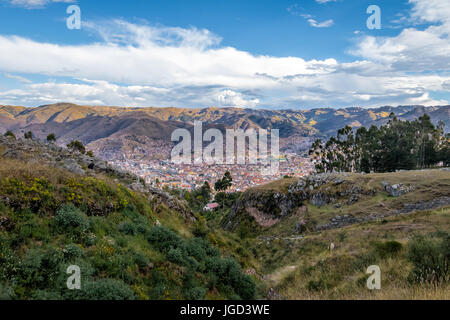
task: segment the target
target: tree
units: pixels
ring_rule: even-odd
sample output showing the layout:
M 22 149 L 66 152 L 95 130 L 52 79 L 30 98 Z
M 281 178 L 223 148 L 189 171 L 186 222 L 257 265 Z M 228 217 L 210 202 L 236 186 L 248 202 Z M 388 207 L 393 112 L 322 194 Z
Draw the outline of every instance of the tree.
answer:
M 222 207 L 224 207 L 225 200 L 226 196 L 225 195 L 225 191 L 232 186 L 232 179 L 231 175 L 229 171 L 227 171 L 224 175 L 222 179 L 218 180 L 215 184 L 215 189 L 218 193 L 219 192 L 216 196 L 217 199 L 219 195 L 219 198 L 222 198 Z
M 33 133 L 30 131 L 24 133 L 24 138 L 27 139 L 33 139 Z
M 205 181 L 200 190 L 200 192 L 204 199 L 205 199 L 209 200 L 211 195 L 211 191 L 212 191 L 210 186 L 208 182 L 206 181 Z
M 94 157 L 94 155 L 93 151 L 90 150 L 86 152 L 86 155 L 92 158 Z
M 15 135 L 12 131 L 8 130 L 4 135 L 6 137 L 7 137 L 11 138 L 16 139 Z
M 46 137 L 47 142 L 52 143 L 56 142 L 56 137 L 54 133 L 50 133 L 47 137 L 47 139 Z
M 231 175 L 229 171 L 227 171 L 224 175 L 222 179 L 218 180 L 215 184 L 215 190 L 219 192 L 223 192 L 225 191 L 232 186 L 232 179 Z
M 84 145 L 79 140 L 75 140 L 73 141 L 67 145 L 67 148 L 71 149 L 73 151 L 77 151 L 81 153 L 81 154 L 85 154 L 86 151 Z
M 448 141 L 444 136 L 443 123 L 436 128 L 431 121 L 430 117 L 426 114 L 412 122 L 398 120 L 395 115 L 391 113 L 388 123 L 380 127 L 372 126 L 368 129 L 361 127 L 355 131 L 349 126 L 339 130 L 336 137 L 331 137 L 325 144 L 318 140 L 313 144 L 309 153 L 315 163 L 318 172 L 340 171 L 357 172 L 392 172 L 398 170 L 410 170 L 418 168 L 430 167 L 442 161 L 448 164 L 448 150 Z

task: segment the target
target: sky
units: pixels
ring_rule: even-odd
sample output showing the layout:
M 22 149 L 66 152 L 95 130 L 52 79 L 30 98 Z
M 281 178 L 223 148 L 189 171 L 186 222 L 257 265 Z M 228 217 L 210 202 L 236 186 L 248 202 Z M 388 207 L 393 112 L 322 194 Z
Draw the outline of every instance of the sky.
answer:
M 450 103 L 450 0 L 207 0 L 111 0 L 107 1 L 75 0 L 0 0 L 0 104 L 34 106 L 62 102 L 92 105 L 107 105 L 137 107 L 232 107 L 274 109 L 294 109 L 395 106 L 400 105 L 446 105 Z M 380 8 L 380 29 L 368 28 L 367 21 L 374 13 L 366 11 L 371 4 Z M 74 11 L 67 8 L 76 5 L 80 12 L 80 29 L 72 28 Z

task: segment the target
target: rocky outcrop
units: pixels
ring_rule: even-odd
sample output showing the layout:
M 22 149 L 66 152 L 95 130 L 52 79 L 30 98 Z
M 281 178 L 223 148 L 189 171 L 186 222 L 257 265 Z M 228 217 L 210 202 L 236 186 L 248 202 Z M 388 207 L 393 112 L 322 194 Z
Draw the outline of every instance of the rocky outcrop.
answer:
M 56 168 L 60 168 L 80 176 L 88 176 L 98 174 L 107 174 L 119 183 L 127 185 L 129 189 L 138 192 L 149 194 L 149 200 L 152 204 L 157 205 L 163 204 L 168 208 L 179 213 L 187 220 L 192 221 L 196 220 L 186 201 L 175 198 L 162 190 L 151 187 L 145 185 L 142 179 L 133 174 L 116 167 L 110 165 L 105 161 L 96 157 L 91 157 L 79 152 L 73 152 L 69 150 L 55 145 L 42 142 L 37 140 L 25 139 L 11 139 L 0 135 L 0 145 L 4 147 L 2 157 L 18 160 L 26 161 L 30 163 L 44 163 Z M 95 212 L 96 208 L 88 208 L 90 211 Z
M 394 197 L 398 197 L 413 191 L 415 190 L 414 186 L 406 186 L 402 184 L 397 184 L 391 185 L 387 182 L 382 182 L 382 184 L 384 188 L 384 190 L 392 196 Z
M 373 195 L 377 192 L 370 189 L 366 189 L 346 179 L 349 175 L 345 173 L 323 173 L 321 174 L 311 175 L 297 180 L 289 185 L 286 192 L 274 191 L 270 188 L 264 189 L 259 188 L 245 192 L 232 208 L 226 222 L 226 228 L 232 229 L 238 225 L 240 216 L 245 215 L 251 216 L 259 226 L 266 227 L 270 227 L 286 217 L 296 213 L 306 202 L 319 207 L 336 203 L 336 206 L 340 206 L 344 203 L 350 205 L 358 201 L 362 195 Z M 297 233 L 301 233 L 305 231 L 305 227 L 300 222 L 294 231 Z
M 185 200 L 181 200 L 161 190 L 153 187 L 149 187 L 146 189 L 150 194 L 149 198 L 149 202 L 153 205 L 154 209 L 162 204 L 168 208 L 180 214 L 186 220 L 191 221 L 195 221 L 197 220 L 189 208 L 188 204 Z
M 384 212 L 374 213 L 368 216 L 359 217 L 347 216 L 336 216 L 331 219 L 329 223 L 318 225 L 315 230 L 317 231 L 341 228 L 353 224 L 377 220 L 393 216 L 409 214 L 417 211 L 432 210 L 436 209 L 450 205 L 450 197 L 441 197 L 431 201 L 414 203 L 405 203 L 402 209 L 389 212 Z

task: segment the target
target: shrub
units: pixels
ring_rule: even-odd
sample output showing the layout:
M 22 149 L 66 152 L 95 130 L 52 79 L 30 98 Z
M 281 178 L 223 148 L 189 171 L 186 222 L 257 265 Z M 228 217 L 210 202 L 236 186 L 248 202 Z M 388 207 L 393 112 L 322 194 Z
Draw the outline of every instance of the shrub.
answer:
M 9 138 L 16 139 L 16 136 L 15 135 L 12 131 L 8 130 L 4 135 L 4 136 Z
M 256 291 L 256 286 L 252 279 L 247 275 L 245 275 L 241 273 L 239 281 L 237 284 L 235 284 L 234 288 L 236 292 L 242 299 L 247 300 L 253 299 L 255 295 Z
M 242 273 L 241 267 L 234 259 L 230 258 L 222 259 L 217 257 L 207 259 L 207 270 L 216 274 L 218 279 L 218 282 L 223 285 L 230 285 L 239 296 L 243 299 L 247 300 L 253 298 L 256 292 L 256 286 L 253 281 L 250 277 Z
M 82 289 L 82 299 L 85 300 L 135 300 L 135 295 L 131 288 L 123 282 L 119 280 L 111 279 L 103 279 L 101 280 L 88 282 Z
M 8 280 L 12 279 L 18 270 L 20 265 L 20 261 L 16 254 L 11 250 L 9 241 L 6 238 L 0 237 L 0 282 L 3 280 Z
M 25 133 L 24 136 L 25 139 L 33 139 L 33 133 L 30 131 L 29 131 Z
M 32 249 L 27 252 L 23 260 L 22 264 L 20 281 L 27 287 L 38 288 L 46 288 L 56 284 L 60 275 L 60 265 L 64 259 L 64 254 L 52 246 L 40 249 Z
M 395 256 L 402 250 L 403 246 L 402 244 L 396 241 L 389 241 L 385 242 L 375 242 L 374 245 L 375 253 L 383 259 L 388 257 L 392 257 Z
M 151 289 L 149 293 L 151 299 L 160 299 L 164 294 L 168 288 L 167 280 L 160 270 L 152 270 L 151 274 L 150 283 L 152 288 Z
M 46 139 L 48 141 L 46 142 L 52 143 L 56 142 L 56 137 L 54 133 L 52 133 L 48 135 Z
M 8 300 L 12 300 L 14 297 L 15 296 L 13 287 L 7 284 L 1 283 L 0 281 L 0 301 Z
M 67 148 L 72 150 L 73 151 L 77 151 L 81 153 L 81 154 L 85 154 L 86 151 L 84 146 L 83 143 L 78 140 L 75 140 L 71 142 L 67 145 Z
M 129 222 L 123 222 L 125 223 L 121 223 L 118 227 L 118 230 L 122 233 L 126 234 L 127 235 L 134 235 L 137 233 L 137 229 L 135 225 L 133 223 Z
M 185 291 L 185 298 L 188 300 L 203 300 L 206 294 L 206 289 L 202 287 L 193 287 L 195 288 L 191 288 Z
M 84 256 L 84 252 L 78 245 L 74 244 L 67 244 L 63 250 L 64 258 L 67 261 L 77 258 L 80 258 Z
M 210 245 L 207 241 L 200 238 L 194 238 L 187 241 L 186 249 L 188 254 L 193 257 L 197 260 L 200 261 L 204 261 L 206 258 L 207 253 L 206 250 L 209 249 Z
M 151 228 L 147 236 L 147 240 L 161 251 L 168 252 L 172 248 L 178 248 L 182 246 L 184 242 L 184 239 L 180 237 L 177 233 L 165 227 L 159 226 Z
M 186 263 L 186 258 L 183 252 L 180 248 L 172 248 L 168 251 L 167 256 L 167 258 L 170 262 L 182 265 Z
M 328 287 L 326 283 L 323 279 L 318 279 L 320 280 L 311 280 L 307 283 L 306 288 L 309 291 L 315 291 L 317 292 L 325 290 Z
M 414 265 L 410 275 L 410 279 L 415 282 L 422 283 L 428 282 L 431 283 L 448 282 L 450 279 L 450 235 L 446 235 L 440 239 L 418 236 L 412 239 L 408 245 L 407 258 Z
M 55 196 L 55 187 L 47 178 L 30 178 L 25 179 L 21 178 L 6 178 L 0 180 L 0 193 L 4 196 L 8 197 L 9 201 L 8 205 L 13 209 L 18 211 L 27 209 L 31 209 L 35 213 L 40 213 L 45 214 L 49 212 L 53 212 L 58 206 L 58 200 Z
M 94 155 L 93 151 L 90 150 L 86 152 L 86 155 L 92 158 L 94 157 Z
M 53 301 L 62 300 L 61 294 L 57 292 L 42 290 L 38 290 L 33 293 L 31 298 L 32 300 L 47 301 Z
M 60 231 L 79 231 L 84 232 L 89 229 L 89 222 L 87 218 L 83 212 L 72 204 L 68 204 L 63 206 L 56 212 L 55 217 L 55 222 L 58 227 Z
M 139 268 L 141 270 L 147 267 L 149 263 L 149 261 L 143 254 L 139 253 L 135 253 L 133 257 L 133 260 L 134 262 Z

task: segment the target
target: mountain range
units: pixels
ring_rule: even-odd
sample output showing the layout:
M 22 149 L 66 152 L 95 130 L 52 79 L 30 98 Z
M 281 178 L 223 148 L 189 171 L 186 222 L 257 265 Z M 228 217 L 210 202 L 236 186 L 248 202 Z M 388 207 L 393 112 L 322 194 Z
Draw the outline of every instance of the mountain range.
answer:
M 12 106 L 0 106 L 0 131 L 11 130 L 19 135 L 31 130 L 36 138 L 43 139 L 50 133 L 55 133 L 60 145 L 66 144 L 75 139 L 82 141 L 87 147 L 106 159 L 113 159 L 119 156 L 128 157 L 167 158 L 173 145 L 171 141 L 171 133 L 178 128 L 192 129 L 194 121 L 202 121 L 204 130 L 213 126 L 223 131 L 228 128 L 239 129 L 280 129 L 280 145 L 282 150 L 299 152 L 307 149 L 312 141 L 318 137 L 328 137 L 335 134 L 337 130 L 347 125 L 354 127 L 380 125 L 386 122 L 391 112 L 395 113 L 397 117 L 403 120 L 413 120 L 425 113 L 429 114 L 434 123 L 443 122 L 446 132 L 450 131 L 450 106 L 425 107 L 421 106 L 401 106 L 395 107 L 387 106 L 369 109 L 356 107 L 340 109 L 325 108 L 306 110 L 271 110 L 228 108 L 205 108 L 201 109 L 169 108 L 133 108 L 98 106 L 84 106 L 67 103 L 60 103 L 36 107 Z

